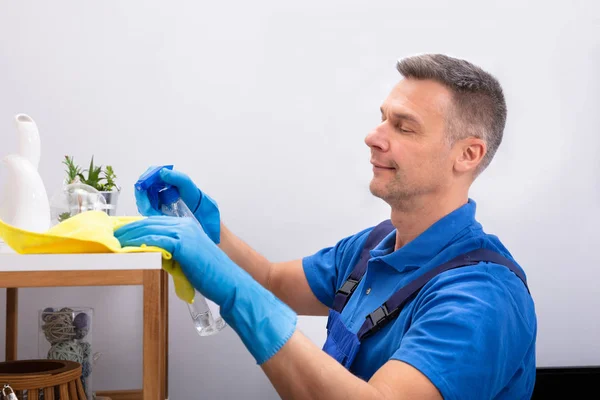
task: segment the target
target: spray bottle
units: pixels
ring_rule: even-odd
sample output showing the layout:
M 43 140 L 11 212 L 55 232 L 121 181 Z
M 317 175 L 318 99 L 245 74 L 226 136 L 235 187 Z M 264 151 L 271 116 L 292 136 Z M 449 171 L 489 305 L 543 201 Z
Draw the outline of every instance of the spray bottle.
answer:
M 169 216 L 185 218 L 192 218 L 202 230 L 203 228 L 193 214 L 182 200 L 177 188 L 164 182 L 160 176 L 160 170 L 164 168 L 173 169 L 173 165 L 166 165 L 154 168 L 144 173 L 136 183 L 134 187 L 138 190 L 146 191 L 152 207 Z M 220 309 L 218 305 L 207 299 L 200 293 L 196 290 L 193 303 L 187 305 L 195 327 L 200 336 L 206 336 L 213 335 L 225 328 L 226 324 L 220 314 Z

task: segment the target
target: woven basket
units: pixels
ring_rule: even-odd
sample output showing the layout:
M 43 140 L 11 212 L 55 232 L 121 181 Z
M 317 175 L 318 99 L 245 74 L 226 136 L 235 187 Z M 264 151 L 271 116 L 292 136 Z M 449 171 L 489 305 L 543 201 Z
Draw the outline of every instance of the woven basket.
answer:
M 51 360 L 19 360 L 0 363 L 0 388 L 8 383 L 19 399 L 39 400 L 43 392 L 43 400 L 87 400 L 80 378 L 82 373 L 82 365 L 73 361 Z

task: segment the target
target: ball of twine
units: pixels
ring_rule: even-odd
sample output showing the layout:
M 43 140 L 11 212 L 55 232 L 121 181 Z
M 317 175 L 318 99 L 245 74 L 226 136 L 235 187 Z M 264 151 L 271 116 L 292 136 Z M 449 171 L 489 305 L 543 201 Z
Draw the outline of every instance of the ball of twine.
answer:
M 48 352 L 48 359 L 57 360 L 67 360 L 74 361 L 79 363 L 83 363 L 84 357 L 83 349 L 80 344 L 74 341 L 67 341 L 63 342 L 60 342 L 53 345 Z
M 46 322 L 53 318 L 55 311 L 52 307 L 48 307 L 44 309 L 42 313 L 42 319 L 45 323 Z
M 85 378 L 89 377 L 91 373 L 91 365 L 89 362 L 85 361 L 82 365 L 82 377 Z
M 80 342 L 79 344 L 82 350 L 82 353 L 85 361 L 87 361 L 90 359 L 91 355 L 91 344 L 87 342 Z
M 76 315 L 73 321 L 74 326 L 78 329 L 83 329 L 88 330 L 89 318 L 87 314 L 82 312 Z
M 80 329 L 76 328 L 75 331 L 75 339 L 81 340 L 82 339 L 87 335 L 88 331 L 87 329 Z
M 72 313 L 67 309 L 63 309 L 58 312 L 46 318 L 46 321 L 42 327 L 46 339 L 53 345 L 57 343 L 72 340 L 76 335 L 76 330 L 73 324 L 73 318 Z

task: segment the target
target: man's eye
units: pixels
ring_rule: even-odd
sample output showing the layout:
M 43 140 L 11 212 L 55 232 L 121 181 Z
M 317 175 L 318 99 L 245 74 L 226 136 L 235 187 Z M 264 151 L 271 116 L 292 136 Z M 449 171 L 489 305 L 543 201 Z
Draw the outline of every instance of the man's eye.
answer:
M 400 125 L 399 125 L 396 127 L 398 131 L 405 133 L 413 133 L 413 131 L 409 129 L 407 129 L 403 127 Z

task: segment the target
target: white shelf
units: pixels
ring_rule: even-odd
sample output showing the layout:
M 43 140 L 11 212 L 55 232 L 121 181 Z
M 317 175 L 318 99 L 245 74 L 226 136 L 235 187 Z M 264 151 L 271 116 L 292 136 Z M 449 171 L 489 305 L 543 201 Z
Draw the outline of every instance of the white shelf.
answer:
M 2 243 L 0 249 L 0 272 L 41 271 L 97 270 L 131 270 L 154 269 L 162 269 L 161 253 L 112 253 L 90 254 L 35 254 L 22 255 L 15 252 Z

